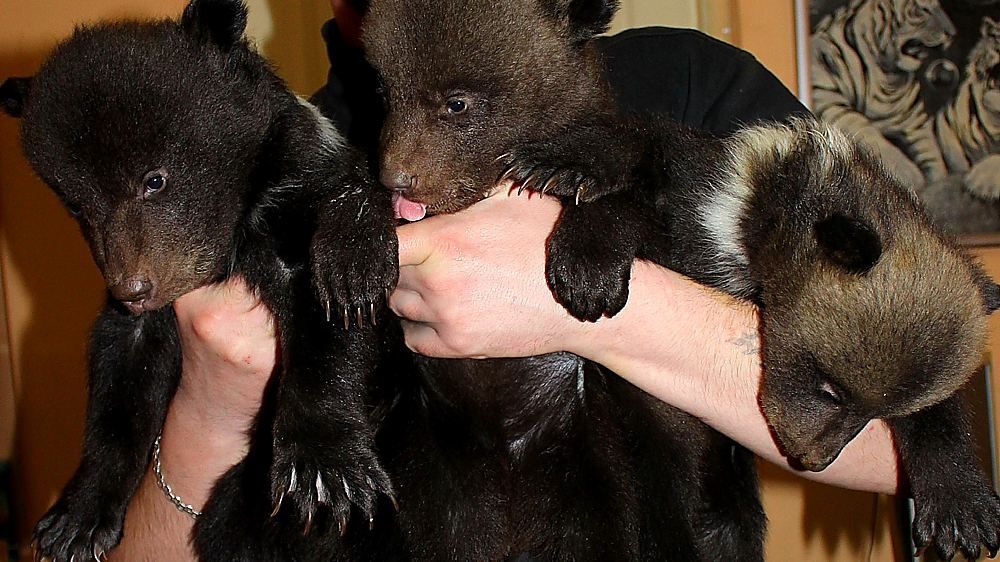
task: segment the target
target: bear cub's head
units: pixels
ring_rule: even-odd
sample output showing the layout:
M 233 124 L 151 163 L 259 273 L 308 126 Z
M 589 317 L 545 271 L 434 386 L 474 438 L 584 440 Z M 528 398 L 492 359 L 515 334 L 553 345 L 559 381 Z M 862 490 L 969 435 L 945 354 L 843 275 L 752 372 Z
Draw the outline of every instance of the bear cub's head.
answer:
M 765 370 L 759 396 L 762 409 L 784 452 L 810 470 L 824 470 L 872 419 L 903 418 L 952 396 L 978 370 L 987 346 L 987 316 L 1000 306 L 1000 290 L 976 263 L 931 225 L 914 196 L 885 167 L 876 156 L 833 127 L 814 120 L 798 120 L 789 125 L 749 128 L 736 133 L 733 143 L 745 158 L 746 181 L 769 194 L 768 215 L 747 228 L 790 233 L 764 239 L 794 241 L 791 245 L 758 248 L 755 265 L 777 273 L 766 280 L 762 333 Z
M 574 120 L 593 112 L 610 110 L 610 103 L 598 56 L 588 40 L 606 30 L 617 7 L 617 1 L 575 0 L 515 0 L 504 4 L 502 15 L 490 0 L 372 0 L 362 33 L 367 55 L 379 74 L 384 89 L 387 113 L 380 144 L 381 183 L 397 191 L 397 212 L 408 219 L 460 210 L 483 198 L 498 180 L 496 159 L 515 143 L 547 137 Z
M 239 1 L 193 0 L 179 21 L 110 23 L 78 28 L 71 37 L 59 44 L 34 77 L 9 79 L 2 89 L 2 107 L 7 113 L 21 118 L 22 146 L 33 168 L 77 220 L 112 295 L 135 313 L 157 308 L 220 275 L 227 268 L 235 231 L 249 199 L 248 180 L 271 116 L 260 85 L 261 71 L 243 37 L 246 20 L 246 8 Z

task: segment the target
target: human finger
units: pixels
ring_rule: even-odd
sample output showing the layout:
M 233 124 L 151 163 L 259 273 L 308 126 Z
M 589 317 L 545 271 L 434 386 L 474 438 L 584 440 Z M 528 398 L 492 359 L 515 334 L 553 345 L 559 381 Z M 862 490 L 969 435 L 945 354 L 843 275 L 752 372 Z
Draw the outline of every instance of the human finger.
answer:
M 433 229 L 425 226 L 422 221 L 403 225 L 397 228 L 397 233 L 399 244 L 399 262 L 400 268 L 424 264 L 434 251 Z M 431 218 L 424 221 L 431 221 L 436 219 Z
M 390 308 L 395 314 L 401 318 L 417 322 L 432 322 L 434 319 L 430 309 L 425 303 L 421 294 L 415 291 L 403 289 L 397 289 L 390 297 L 389 304 Z
M 401 319 L 401 325 L 404 335 L 404 341 L 407 347 L 412 351 L 419 354 L 433 357 L 448 358 L 452 355 L 444 353 L 444 346 L 436 330 L 432 324 Z

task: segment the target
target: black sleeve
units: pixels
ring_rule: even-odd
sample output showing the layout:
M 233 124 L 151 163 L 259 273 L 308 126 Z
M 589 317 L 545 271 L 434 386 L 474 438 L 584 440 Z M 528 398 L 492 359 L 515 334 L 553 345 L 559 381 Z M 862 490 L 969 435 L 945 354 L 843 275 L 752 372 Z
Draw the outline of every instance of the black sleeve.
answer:
M 807 109 L 762 65 L 749 53 L 694 30 L 651 27 L 627 30 L 614 36 L 598 38 L 598 46 L 606 60 L 608 76 L 616 100 L 622 110 L 631 113 L 654 113 L 669 116 L 687 125 L 717 133 L 729 132 L 743 125 L 763 120 L 782 120 L 794 114 L 808 114 Z
M 351 143 L 357 146 L 370 149 L 375 147 L 381 125 L 382 107 L 380 98 L 377 94 L 378 82 L 377 74 L 365 60 L 361 50 L 346 45 L 341 38 L 339 29 L 335 21 L 331 19 L 324 24 L 322 32 L 331 66 L 326 84 L 310 98 L 326 116 L 330 118 Z

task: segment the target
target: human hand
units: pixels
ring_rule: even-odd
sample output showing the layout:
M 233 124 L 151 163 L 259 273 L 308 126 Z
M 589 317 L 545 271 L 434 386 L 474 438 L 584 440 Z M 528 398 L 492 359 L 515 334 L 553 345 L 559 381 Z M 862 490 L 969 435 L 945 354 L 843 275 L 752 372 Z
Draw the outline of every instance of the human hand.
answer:
M 360 29 L 363 9 L 366 4 L 363 0 L 330 0 L 331 9 L 337 22 L 342 38 L 347 45 L 356 48 L 361 48 L 361 34 Z
M 554 299 L 545 279 L 545 243 L 562 208 L 556 199 L 514 194 L 502 191 L 456 214 L 440 215 L 402 226 L 398 230 L 400 245 L 400 281 L 390 300 L 390 306 L 401 318 L 407 345 L 416 352 L 430 356 L 455 358 L 520 357 L 570 349 L 577 333 L 588 328 L 568 314 Z
M 249 290 L 243 281 L 236 279 L 223 284 L 202 287 L 177 299 L 174 304 L 182 347 L 183 373 L 164 426 L 162 441 L 162 460 L 171 484 L 186 501 L 198 507 L 204 502 L 216 478 L 244 455 L 248 445 L 248 430 L 260 406 L 264 389 L 275 365 L 276 343 L 274 323 L 270 313 Z

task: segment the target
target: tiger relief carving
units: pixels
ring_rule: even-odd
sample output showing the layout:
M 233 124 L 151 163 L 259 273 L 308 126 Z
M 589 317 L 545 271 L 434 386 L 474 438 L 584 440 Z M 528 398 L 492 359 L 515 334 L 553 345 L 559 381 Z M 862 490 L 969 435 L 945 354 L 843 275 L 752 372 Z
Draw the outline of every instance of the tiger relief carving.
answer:
M 888 165 L 907 183 L 919 191 L 927 182 L 945 176 L 947 171 L 934 131 L 934 123 L 924 108 L 917 73 L 931 49 L 947 45 L 955 36 L 956 28 L 937 0 L 852 0 L 849 4 L 830 14 L 819 23 L 812 36 L 812 54 L 813 110 L 820 118 L 848 131 L 877 150 Z
M 987 17 L 982 22 L 979 40 L 969 53 L 965 77 L 952 101 L 936 116 L 935 127 L 943 155 L 950 173 L 964 175 L 963 182 L 967 191 L 980 198 L 992 201 L 1000 199 L 1000 23 Z

